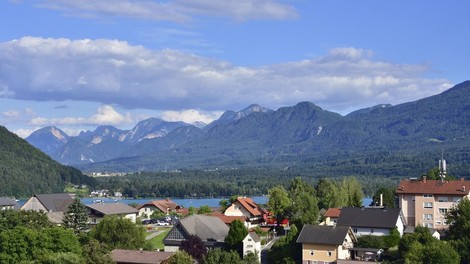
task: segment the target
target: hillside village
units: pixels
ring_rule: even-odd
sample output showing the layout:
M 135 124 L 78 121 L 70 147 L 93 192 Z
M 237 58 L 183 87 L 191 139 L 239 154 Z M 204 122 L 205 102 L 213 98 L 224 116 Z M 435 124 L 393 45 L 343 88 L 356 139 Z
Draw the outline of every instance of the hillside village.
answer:
M 4 216 L 16 212 L 26 212 L 16 218 L 26 217 L 29 213 L 35 213 L 47 220 L 49 228 L 70 230 L 76 237 L 91 236 L 87 239 L 101 244 L 101 262 L 90 262 L 90 257 L 76 256 L 80 263 L 117 263 L 227 263 L 300 263 L 304 264 L 325 263 L 428 263 L 445 258 L 446 263 L 465 263 L 469 258 L 465 242 L 467 221 L 463 216 L 470 216 L 469 206 L 470 182 L 463 179 L 451 180 L 445 178 L 445 161 L 438 178 L 430 179 L 426 176 L 401 180 L 394 191 L 396 207 L 385 201 L 389 194 L 379 191 L 370 206 L 365 207 L 355 202 L 362 197 L 352 189 L 354 179 L 349 184 L 350 193 L 346 193 L 344 206 L 318 207 L 327 204 L 338 205 L 333 196 L 327 203 L 320 195 L 326 189 L 314 189 L 300 178 L 294 179 L 288 189 L 277 187 L 271 189 L 268 202 L 264 205 L 256 204 L 250 197 L 234 197 L 221 203 L 220 208 L 184 208 L 170 199 L 156 200 L 132 206 L 122 203 L 101 203 L 83 204 L 69 193 L 37 194 L 30 197 L 20 208 L 14 199 L 0 198 L 1 212 Z M 14 246 L 8 250 L 4 250 L 9 240 L 5 232 L 0 232 L 4 239 L 0 244 L 0 260 L 4 263 L 16 263 L 21 259 L 20 255 L 5 256 L 6 252 L 13 252 L 21 249 Z M 158 236 L 160 248 L 153 248 L 145 242 Z M 136 244 L 118 241 L 123 239 L 141 241 Z M 70 253 L 60 249 L 56 252 Z M 428 250 L 435 250 L 429 255 Z

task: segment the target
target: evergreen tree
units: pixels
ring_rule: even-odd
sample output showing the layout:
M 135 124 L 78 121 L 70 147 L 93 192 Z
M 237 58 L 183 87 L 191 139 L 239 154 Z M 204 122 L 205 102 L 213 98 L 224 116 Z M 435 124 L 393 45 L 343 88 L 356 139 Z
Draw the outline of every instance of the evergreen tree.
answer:
M 243 244 L 242 245 L 243 239 L 247 236 L 248 232 L 248 231 L 244 225 L 240 220 L 236 219 L 230 224 L 230 228 L 227 236 L 225 239 L 226 244 L 228 249 L 235 250 L 240 253 L 242 252 Z
M 394 190 L 382 187 L 375 192 L 375 193 L 372 198 L 372 202 L 371 202 L 370 206 L 376 206 L 380 205 L 380 195 L 382 194 L 382 205 L 388 208 L 396 208 L 397 206 Z
M 77 198 L 76 197 L 72 203 L 68 205 L 66 212 L 64 214 L 63 223 L 64 227 L 73 229 L 75 233 L 78 233 L 87 229 L 88 228 L 87 223 L 88 219 L 86 206 Z

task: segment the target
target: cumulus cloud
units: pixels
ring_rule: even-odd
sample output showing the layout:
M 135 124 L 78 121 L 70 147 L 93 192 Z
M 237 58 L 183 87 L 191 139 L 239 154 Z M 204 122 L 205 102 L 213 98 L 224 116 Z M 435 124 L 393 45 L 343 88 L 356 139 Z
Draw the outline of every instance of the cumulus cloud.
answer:
M 187 110 L 179 111 L 164 111 L 162 114 L 162 119 L 166 120 L 167 121 L 182 121 L 190 124 L 194 123 L 198 121 L 208 124 L 213 121 L 219 118 L 219 117 L 224 113 L 219 111 L 211 112 L 206 112 L 194 109 L 185 109 Z
M 3 116 L 7 118 L 17 118 L 21 115 L 20 114 L 19 112 L 14 110 L 9 110 L 11 111 L 6 111 L 2 113 Z
M 293 7 L 275 0 L 226 0 L 222 1 L 206 0 L 168 0 L 170 1 L 146 0 L 135 1 L 129 0 L 83 0 L 79 1 L 57 0 L 42 0 L 39 5 L 40 7 L 60 10 L 76 16 L 88 17 L 115 16 L 130 17 L 140 19 L 163 21 L 169 21 L 179 23 L 184 23 L 193 20 L 194 16 L 200 15 L 211 16 L 228 17 L 235 20 L 242 21 L 252 19 L 289 19 L 297 17 L 297 12 Z
M 424 77 L 431 69 L 429 65 L 419 64 L 397 64 L 375 60 L 372 51 L 349 47 L 332 49 L 328 54 L 309 59 L 259 67 L 242 67 L 225 62 L 168 49 L 159 51 L 150 50 L 140 46 L 134 46 L 123 41 L 102 39 L 94 40 L 85 39 L 78 40 L 26 37 L 16 40 L 0 43 L 0 72 L 4 86 L 10 91 L 6 97 L 29 100 L 79 100 L 115 104 L 127 108 L 144 108 L 160 110 L 202 109 L 206 111 L 239 110 L 254 102 L 273 109 L 281 106 L 292 105 L 300 101 L 310 101 L 330 110 L 339 112 L 380 103 L 389 103 L 394 104 L 414 100 L 438 93 L 450 87 L 451 83 L 445 79 L 435 79 Z M 108 111 L 107 116 L 113 116 Z M 82 122 L 91 122 L 87 119 Z
M 104 105 L 98 109 L 97 113 L 89 117 L 74 117 L 54 118 L 36 117 L 31 119 L 28 125 L 39 126 L 46 126 L 69 125 L 126 125 L 131 124 L 136 121 L 132 117 L 130 113 L 123 115 L 119 113 L 111 106 L 107 105 Z

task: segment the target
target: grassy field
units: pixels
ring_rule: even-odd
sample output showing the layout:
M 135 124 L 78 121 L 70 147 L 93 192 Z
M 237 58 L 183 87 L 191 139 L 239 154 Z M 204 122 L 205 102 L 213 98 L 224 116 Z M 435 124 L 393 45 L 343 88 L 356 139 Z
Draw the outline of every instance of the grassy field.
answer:
M 160 249 L 163 250 L 164 248 L 163 242 L 162 241 L 163 239 L 167 234 L 170 230 L 170 228 L 161 228 L 160 231 L 164 231 L 158 235 L 150 240 L 148 241 L 150 242 L 152 246 L 152 250 Z

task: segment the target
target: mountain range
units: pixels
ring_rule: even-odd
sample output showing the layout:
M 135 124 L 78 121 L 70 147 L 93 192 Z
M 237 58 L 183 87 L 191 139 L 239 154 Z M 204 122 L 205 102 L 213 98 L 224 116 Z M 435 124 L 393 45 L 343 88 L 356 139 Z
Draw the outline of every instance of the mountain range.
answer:
M 43 128 L 33 133 L 26 140 L 61 163 L 74 165 L 86 171 L 114 171 L 127 172 L 195 168 L 201 169 L 253 167 L 303 168 L 319 175 L 354 174 L 396 176 L 415 176 L 437 165 L 437 160 L 444 154 L 455 173 L 461 176 L 470 176 L 470 81 L 466 81 L 440 94 L 398 105 L 379 105 L 355 111 L 345 116 L 325 110 L 309 102 L 301 102 L 293 106 L 272 110 L 256 105 L 252 105 L 240 111 L 227 111 L 217 120 L 202 128 L 181 122 L 168 122 L 155 118 L 141 121 L 131 130 L 120 130 L 111 126 L 100 126 L 94 131 L 83 132 L 75 137 L 68 136 L 58 128 L 52 127 Z

